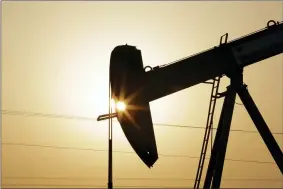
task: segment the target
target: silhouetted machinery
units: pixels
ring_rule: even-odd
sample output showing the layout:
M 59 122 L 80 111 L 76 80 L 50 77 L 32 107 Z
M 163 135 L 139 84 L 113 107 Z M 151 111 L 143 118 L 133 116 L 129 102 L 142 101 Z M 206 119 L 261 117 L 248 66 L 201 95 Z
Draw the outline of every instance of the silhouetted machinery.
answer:
M 220 186 L 222 173 L 230 128 L 235 101 L 236 94 L 238 94 L 280 170 L 283 174 L 283 154 L 251 97 L 243 81 L 243 68 L 252 64 L 279 54 L 283 52 L 283 23 L 273 21 L 269 21 L 266 28 L 230 42 L 222 44 L 219 46 L 178 61 L 174 63 L 156 67 L 143 67 L 142 55 L 140 50 L 133 46 L 125 45 L 115 47 L 111 54 L 110 65 L 110 78 L 112 97 L 115 101 L 123 101 L 126 105 L 126 110 L 117 112 L 110 115 L 102 115 L 97 119 L 100 120 L 111 118 L 116 116 L 129 142 L 142 161 L 149 167 L 153 166 L 158 159 L 158 155 L 155 138 L 149 103 L 150 102 L 179 91 L 221 76 L 225 75 L 230 78 L 230 84 L 225 92 L 219 96 L 225 97 L 217 131 L 203 187 L 206 188 L 219 188 Z M 148 72 L 144 69 L 149 68 Z M 198 180 L 200 183 L 200 176 Z

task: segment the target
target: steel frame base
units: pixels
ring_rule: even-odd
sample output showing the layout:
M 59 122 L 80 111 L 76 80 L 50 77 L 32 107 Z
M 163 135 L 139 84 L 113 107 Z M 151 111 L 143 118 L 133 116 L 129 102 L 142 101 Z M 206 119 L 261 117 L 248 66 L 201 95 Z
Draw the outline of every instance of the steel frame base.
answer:
M 203 188 L 207 189 L 210 188 L 220 188 L 223 169 L 226 152 L 229 136 L 234 107 L 235 102 L 236 94 L 238 94 L 246 109 L 249 114 L 266 145 L 282 174 L 283 174 L 283 156 L 282 152 L 264 120 L 246 87 L 247 87 L 243 82 L 243 76 L 242 71 L 240 73 L 234 74 L 230 76 L 231 84 L 227 87 L 227 91 L 225 93 L 225 98 L 220 116 L 218 128 L 216 134 L 210 159 L 204 183 Z

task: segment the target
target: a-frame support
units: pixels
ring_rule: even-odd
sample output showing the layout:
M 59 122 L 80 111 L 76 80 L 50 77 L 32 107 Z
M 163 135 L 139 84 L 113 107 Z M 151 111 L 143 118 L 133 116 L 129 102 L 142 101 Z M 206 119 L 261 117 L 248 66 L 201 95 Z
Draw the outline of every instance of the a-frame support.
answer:
M 229 135 L 236 95 L 238 94 L 261 136 L 274 159 L 282 174 L 283 174 L 283 155 L 277 143 L 264 120 L 252 98 L 243 82 L 243 75 L 241 70 L 240 72 L 231 74 L 230 76 L 231 83 L 226 92 L 218 127 L 216 134 L 215 140 L 212 151 L 204 184 L 203 188 L 220 188 L 221 180 L 225 157 Z

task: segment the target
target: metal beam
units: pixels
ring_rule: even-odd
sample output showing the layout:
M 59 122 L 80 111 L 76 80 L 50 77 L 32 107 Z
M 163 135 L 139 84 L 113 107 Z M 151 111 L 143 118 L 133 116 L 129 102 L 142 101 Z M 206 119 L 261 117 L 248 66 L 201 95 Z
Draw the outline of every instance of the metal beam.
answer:
M 257 107 L 249 93 L 246 87 L 246 85 L 244 85 L 237 90 L 237 92 L 240 98 L 249 114 L 257 129 L 265 143 L 267 147 L 275 161 L 281 172 L 283 175 L 283 155 L 281 150 L 273 136 L 268 127 Z

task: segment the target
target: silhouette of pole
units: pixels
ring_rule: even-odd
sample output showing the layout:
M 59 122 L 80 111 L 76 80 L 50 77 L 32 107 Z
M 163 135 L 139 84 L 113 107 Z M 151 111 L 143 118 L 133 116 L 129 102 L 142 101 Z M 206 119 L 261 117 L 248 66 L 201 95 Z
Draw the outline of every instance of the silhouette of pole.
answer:
M 113 188 L 112 175 L 112 141 L 113 143 L 112 138 L 112 117 L 110 117 L 109 122 L 108 139 L 108 144 L 109 146 L 108 157 L 109 155 L 108 160 L 108 189 L 112 189 Z M 110 116 L 112 112 L 111 95 L 111 89 L 110 80 L 109 83 L 109 114 Z
M 112 189 L 113 188 L 112 175 L 112 118 L 110 118 L 109 123 L 110 121 L 109 128 L 109 159 L 108 162 L 109 160 L 108 164 L 109 162 L 108 173 L 108 189 Z

